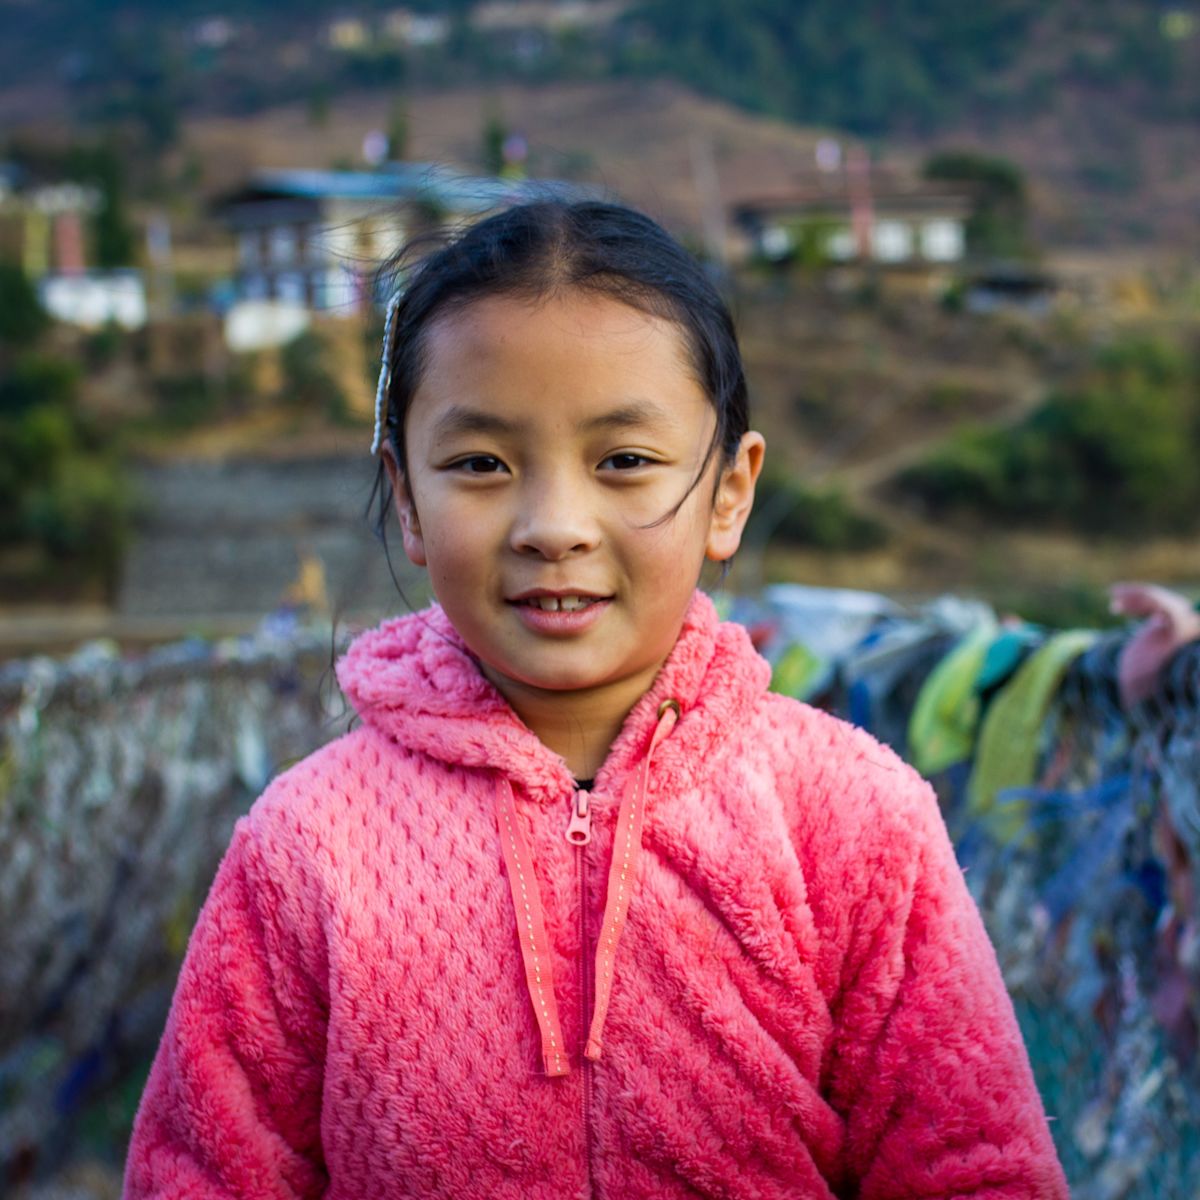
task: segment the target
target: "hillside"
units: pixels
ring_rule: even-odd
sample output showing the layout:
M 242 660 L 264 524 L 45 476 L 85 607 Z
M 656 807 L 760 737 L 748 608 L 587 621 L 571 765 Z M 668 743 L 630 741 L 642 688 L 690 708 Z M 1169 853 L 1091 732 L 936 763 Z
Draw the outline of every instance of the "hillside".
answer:
M 538 176 L 564 176 L 592 183 L 648 211 L 683 233 L 701 228 L 701 199 L 697 184 L 698 156 L 711 154 L 717 168 L 721 199 L 725 205 L 789 186 L 810 171 L 818 133 L 775 119 L 745 112 L 666 80 L 635 83 L 601 82 L 475 86 L 413 94 L 406 99 L 409 157 L 417 161 L 446 161 L 478 170 L 482 130 L 488 115 L 496 112 L 507 126 L 524 134 L 530 145 L 529 171 Z M 252 167 L 325 166 L 357 157 L 365 132 L 386 127 L 391 101 L 386 95 L 356 94 L 336 103 L 322 122 L 314 123 L 305 104 L 292 104 L 242 117 L 200 115 L 185 124 L 184 137 L 201 169 L 204 191 L 218 191 L 238 181 Z
M 1116 577 L 1141 575 L 1185 584 L 1200 579 L 1200 548 L 1194 537 L 1157 537 L 1152 522 L 1124 541 L 1082 536 L 1066 522 L 1013 523 L 997 511 L 967 513 L 950 524 L 894 491 L 897 478 L 973 424 L 1004 432 L 1018 429 L 1055 388 L 1085 375 L 1089 354 L 1112 339 L 1131 315 L 1113 305 L 1112 279 L 1121 278 L 1152 335 L 1176 321 L 1185 338 L 1196 321 L 1196 254 L 1200 244 L 1200 124 L 1161 107 L 1141 85 L 1104 90 L 1067 73 L 1046 110 L 948 104 L 943 125 L 898 118 L 886 135 L 845 113 L 838 138 L 866 137 L 880 170 L 913 176 L 936 147 L 974 145 L 1022 166 L 1031 192 L 1034 241 L 1086 310 L 1039 328 L 945 311 L 931 294 L 879 299 L 805 277 L 739 279 L 735 298 L 757 412 L 778 474 L 838 494 L 830 545 L 797 543 L 762 556 L 752 543 L 734 575 L 752 588 L 763 574 L 887 588 L 978 588 L 994 598 L 1039 587 L 1094 588 Z M 206 88 L 168 56 L 139 76 L 131 41 L 121 104 L 90 106 L 106 86 L 95 76 L 0 74 L 0 118 L 13 138 L 66 142 L 117 133 L 135 213 L 169 209 L 180 293 L 199 297 L 207 280 L 233 268 L 233 241 L 212 219 L 209 202 L 260 166 L 360 166 L 364 134 L 404 124 L 406 156 L 482 170 L 488 123 L 525 135 L 530 173 L 587 182 L 649 211 L 694 245 L 711 210 L 812 182 L 817 142 L 832 129 L 769 111 L 746 93 L 730 104 L 724 77 L 678 82 L 696 47 L 670 67 L 647 56 L 636 74 L 518 71 L 500 57 L 486 73 L 468 56 L 447 77 L 435 78 L 431 63 L 405 66 L 405 82 L 350 72 L 334 92 L 316 87 L 330 53 L 314 40 L 332 10 L 314 2 L 298 10 L 287 40 L 274 44 L 262 8 L 247 5 L 231 56 L 214 55 Z M 111 351 L 85 345 L 81 404 L 101 422 L 159 423 L 155 456 L 298 455 L 360 433 L 328 422 L 323 401 L 298 414 L 276 382 L 247 381 L 245 364 L 228 363 L 218 372 L 203 354 L 187 366 L 170 346 L 146 363 L 123 349 L 103 371 L 91 363 Z M 361 375 L 365 343 L 375 352 L 377 332 L 323 329 L 325 343 L 347 343 L 335 353 L 340 389 L 352 411 L 371 383 Z M 1017 49 L 995 69 L 1015 88 L 1039 64 L 1056 71 L 1062 46 L 1047 45 L 1032 55 Z M 174 36 L 156 25 L 155 9 L 118 7 L 112 23 L 97 32 L 97 51 L 121 27 Z M 241 57 L 261 52 L 259 101 L 252 104 L 237 90 Z M 47 20 L 57 6 L 8 5 L 4 12 Z M 882 546 L 853 531 L 859 517 L 887 530 Z M 179 85 L 174 108 L 154 108 L 166 78 Z M 185 4 L 177 31 L 190 28 L 203 7 Z M 1118 176 L 1127 151 L 1138 159 L 1137 176 Z M 751 26 L 770 5 L 746 9 Z M 717 21 L 718 3 L 697 8 Z
M 529 140 L 529 171 L 538 176 L 562 176 L 596 184 L 655 214 L 681 232 L 698 234 L 703 224 L 700 180 L 709 160 L 714 165 L 723 206 L 811 184 L 815 171 L 814 150 L 825 130 L 746 111 L 668 80 L 531 83 L 514 82 L 411 92 L 404 101 L 410 159 L 446 161 L 479 170 L 483 125 L 493 115 Z M 1027 172 L 1034 239 L 1053 257 L 1073 248 L 1113 251 L 1127 245 L 1192 259 L 1200 252 L 1200 123 L 1182 130 L 1166 126 L 1145 133 L 1143 186 L 1126 193 L 1097 195 L 1081 185 L 1069 154 L 1087 142 L 1072 133 L 1073 125 L 1048 121 L 986 137 L 964 130 L 951 140 L 896 140 L 877 151 L 882 167 L 898 175 L 916 176 L 926 156 L 940 145 L 970 146 L 1010 158 Z M 332 165 L 356 162 L 366 132 L 386 128 L 396 100 L 389 94 L 361 92 L 342 97 L 316 122 L 307 104 L 295 103 L 237 117 L 201 113 L 183 123 L 181 148 L 171 159 L 179 171 L 188 163 L 205 195 L 220 192 L 256 166 Z
M 654 81 L 676 80 L 705 96 L 803 128 L 833 130 L 870 140 L 877 152 L 918 162 L 934 146 L 973 145 L 1013 158 L 1031 177 L 1042 239 L 1052 243 L 1200 245 L 1200 221 L 1193 200 L 1200 186 L 1200 16 L 1193 1 L 1109 0 L 1006 0 L 970 8 L 945 0 L 888 4 L 823 0 L 799 6 L 784 0 L 698 0 L 694 3 L 581 0 L 577 3 L 422 0 L 401 11 L 383 0 L 347 4 L 313 0 L 283 9 L 262 3 L 240 4 L 235 14 L 198 0 L 165 8 L 142 1 L 56 0 L 37 4 L 0 2 L 7 35 L 0 42 L 0 122 L 9 133 L 93 134 L 116 124 L 142 145 L 148 187 L 170 185 L 152 166 L 163 156 L 188 157 L 187 129 L 198 116 L 243 120 L 283 108 L 334 124 L 343 103 L 387 113 L 399 97 L 412 112 L 409 156 L 424 156 L 445 107 L 452 115 L 467 95 L 502 96 L 509 122 L 531 132 L 547 172 L 603 175 L 615 160 L 644 158 L 661 178 L 692 174 L 686 144 L 657 161 L 646 152 L 643 123 L 656 117 L 628 97 L 661 95 Z M 587 97 L 591 86 L 612 99 L 596 105 L 586 138 L 566 134 L 578 121 L 569 97 Z M 417 11 L 443 20 L 432 41 L 405 42 L 403 14 Z M 454 158 L 478 160 L 479 108 Z M 342 141 L 331 157 L 354 159 L 360 142 Z
M 896 488 L 903 474 L 977 429 L 1016 437 L 1053 397 L 1078 395 L 1100 413 L 1079 387 L 1095 387 L 1097 346 L 1138 346 L 1138 339 L 1190 336 L 1161 315 L 1137 318 L 1111 308 L 1094 315 L 1064 312 L 1049 321 L 981 317 L 904 294 L 872 295 L 802 275 L 772 280 L 744 271 L 732 283 L 731 299 L 741 336 L 755 424 L 768 440 L 768 475 L 731 583 L 751 591 L 772 577 L 921 594 L 947 589 L 973 591 L 1046 620 L 1100 619 L 1104 586 L 1116 579 L 1141 577 L 1193 587 L 1200 578 L 1200 543 L 1192 528 L 1175 531 L 1133 509 L 1139 494 L 1099 475 L 1089 482 L 1089 507 L 1127 503 L 1136 525 L 1090 532 L 1074 525 L 1067 511 L 1036 520 L 1010 520 L 1002 511 L 943 512 Z M 221 351 L 217 318 L 198 316 L 129 344 L 82 382 L 79 403 L 99 420 L 124 428 L 129 451 L 166 479 L 174 462 L 191 472 L 200 461 L 289 478 L 294 464 L 340 454 L 348 476 L 368 467 L 371 379 L 364 348 L 378 343 L 378 328 L 328 317 L 314 328 L 311 357 L 259 355 L 251 371 Z M 1128 392 L 1155 428 L 1111 431 L 1135 456 L 1129 485 L 1164 489 L 1163 502 L 1180 486 L 1156 430 L 1173 428 L 1174 399 L 1143 390 Z M 327 523 L 299 521 L 288 536 L 317 545 L 332 536 Z M 194 391 L 201 371 L 215 372 L 214 385 L 202 396 Z M 773 518 L 782 488 L 798 502 Z M 346 407 L 333 407 L 326 392 L 332 378 Z M 131 374 L 138 356 L 156 365 L 152 373 Z M 1117 391 L 1107 412 L 1126 405 Z M 1050 469 L 1065 476 L 1071 463 Z

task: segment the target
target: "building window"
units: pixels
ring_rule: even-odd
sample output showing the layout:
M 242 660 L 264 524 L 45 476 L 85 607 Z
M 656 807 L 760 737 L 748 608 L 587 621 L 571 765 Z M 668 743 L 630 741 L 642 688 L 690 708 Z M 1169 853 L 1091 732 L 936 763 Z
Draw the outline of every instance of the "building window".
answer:
M 912 229 L 902 221 L 891 219 L 878 220 L 873 229 L 872 245 L 874 257 L 879 261 L 892 263 L 905 261 L 912 256 L 913 248 Z
M 304 259 L 311 264 L 319 264 L 325 260 L 327 252 L 324 227 L 319 224 L 313 224 L 305 227 L 303 235 L 304 239 Z
M 792 249 L 792 238 L 786 229 L 778 225 L 772 225 L 763 229 L 760 240 L 761 250 L 765 257 L 773 261 L 778 261 L 787 257 Z
M 248 270 L 258 268 L 261 264 L 261 242 L 259 230 L 243 230 L 238 237 L 238 260 L 241 267 Z
M 927 260 L 935 262 L 950 262 L 962 259 L 964 252 L 964 237 L 962 224 L 955 220 L 944 218 L 926 221 L 921 230 L 921 252 Z
M 356 311 L 358 294 L 356 279 L 353 272 L 343 267 L 335 267 L 324 272 L 324 285 L 320 292 L 318 306 L 326 310 L 342 315 L 349 315 Z
M 306 301 L 305 290 L 305 278 L 302 274 L 295 272 L 282 273 L 277 277 L 275 291 L 278 300 L 304 306 Z
M 850 261 L 857 256 L 857 247 L 853 231 L 848 227 L 841 227 L 830 232 L 826 238 L 825 247 L 825 252 L 829 259 L 840 262 Z
M 289 265 L 295 260 L 297 252 L 297 239 L 296 232 L 291 226 L 277 226 L 270 229 L 269 240 L 269 255 L 271 263 L 275 265 Z

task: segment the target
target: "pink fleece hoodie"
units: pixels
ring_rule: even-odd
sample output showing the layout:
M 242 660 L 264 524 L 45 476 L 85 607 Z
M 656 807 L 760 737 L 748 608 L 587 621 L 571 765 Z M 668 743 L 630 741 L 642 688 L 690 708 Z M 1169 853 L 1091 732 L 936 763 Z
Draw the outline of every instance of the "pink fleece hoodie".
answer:
M 194 931 L 132 1135 L 124 1197 L 518 1198 L 657 1197 L 1065 1200 L 1067 1191 L 996 960 L 957 866 L 932 792 L 912 770 L 865 733 L 767 689 L 769 670 L 739 626 L 719 623 L 709 599 L 697 592 L 674 650 L 651 690 L 631 711 L 590 792 L 578 796 L 565 762 L 539 742 L 487 681 L 439 609 L 390 621 L 358 639 L 338 665 L 338 679 L 364 723 L 276 779 L 237 827 Z

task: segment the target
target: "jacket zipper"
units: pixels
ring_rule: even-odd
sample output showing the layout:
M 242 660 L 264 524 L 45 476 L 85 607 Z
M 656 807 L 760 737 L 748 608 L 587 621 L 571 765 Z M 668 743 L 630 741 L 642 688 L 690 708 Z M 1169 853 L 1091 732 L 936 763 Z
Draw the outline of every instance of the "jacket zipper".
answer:
M 579 884 L 579 924 L 580 940 L 579 977 L 581 1038 L 586 1039 L 589 1027 L 592 986 L 587 914 L 589 898 L 586 871 L 586 846 L 590 838 L 589 794 L 581 789 L 575 793 L 571 820 L 567 836 L 576 849 L 576 861 Z M 595 1064 L 581 1055 L 582 1097 L 582 1117 L 584 1128 L 587 1181 L 586 1195 L 596 1197 L 593 1164 L 594 1137 L 592 1124 L 593 1082 L 592 1074 Z

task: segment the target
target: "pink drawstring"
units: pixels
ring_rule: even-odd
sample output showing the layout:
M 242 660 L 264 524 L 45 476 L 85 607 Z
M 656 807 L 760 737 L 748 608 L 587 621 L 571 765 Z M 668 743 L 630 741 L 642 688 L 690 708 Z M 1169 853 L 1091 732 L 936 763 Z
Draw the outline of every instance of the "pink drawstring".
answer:
M 553 983 L 552 967 L 539 892 L 527 842 L 516 819 L 513 793 L 507 778 L 499 777 L 497 789 L 498 813 L 502 844 L 517 921 L 528 990 L 533 1004 L 541 1035 L 543 1062 L 547 1076 L 566 1075 L 568 1070 Z
M 592 1021 L 584 1053 L 589 1060 L 598 1060 L 601 1053 L 601 1038 L 611 996 L 616 949 L 624 928 L 641 845 L 646 793 L 652 756 L 659 743 L 669 734 L 678 719 L 680 710 L 677 701 L 669 700 L 660 705 L 658 723 L 640 769 L 627 779 L 620 809 L 610 869 L 603 926 L 597 949 L 595 976 L 596 980 L 596 995 Z
M 543 1064 L 548 1077 L 569 1074 L 553 982 L 552 967 L 541 902 L 529 846 L 516 819 L 514 797 L 507 777 L 497 778 L 497 807 L 501 840 L 519 932 L 527 986 L 541 1034 Z M 612 992 L 616 949 L 625 924 L 640 851 L 650 766 L 654 750 L 672 730 L 681 713 L 677 700 L 666 700 L 658 709 L 658 722 L 643 762 L 626 782 L 618 819 L 601 935 L 597 948 L 596 967 L 597 989 L 592 1021 L 584 1053 L 593 1062 L 601 1055 L 601 1038 Z

